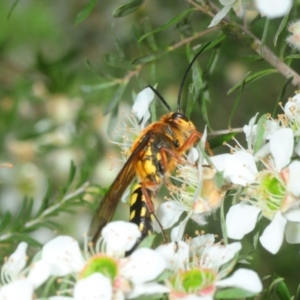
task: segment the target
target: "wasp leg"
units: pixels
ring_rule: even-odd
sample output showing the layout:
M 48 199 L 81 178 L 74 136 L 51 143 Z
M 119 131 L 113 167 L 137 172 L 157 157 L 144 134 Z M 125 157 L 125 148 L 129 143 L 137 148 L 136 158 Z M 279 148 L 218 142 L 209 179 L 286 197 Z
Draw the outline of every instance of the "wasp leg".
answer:
M 163 237 L 163 241 L 164 243 L 168 243 L 168 240 L 163 228 L 163 227 L 156 215 L 154 209 L 154 205 L 152 200 L 151 199 L 150 193 L 152 193 L 143 185 L 145 184 L 141 184 L 142 191 L 145 197 L 145 200 L 150 213 L 155 219 L 159 226 L 161 230 Z
M 193 132 L 179 149 L 180 152 L 184 152 L 189 149 L 192 145 L 194 145 L 196 141 L 201 139 L 202 135 L 200 132 L 196 131 L 194 132 Z M 213 156 L 213 153 L 208 142 L 205 143 L 205 148 L 210 156 Z

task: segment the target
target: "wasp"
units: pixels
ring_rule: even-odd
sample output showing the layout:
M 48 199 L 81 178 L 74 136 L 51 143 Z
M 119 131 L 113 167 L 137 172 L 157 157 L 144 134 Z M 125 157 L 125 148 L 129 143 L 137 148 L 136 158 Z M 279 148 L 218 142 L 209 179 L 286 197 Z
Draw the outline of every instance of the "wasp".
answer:
M 201 140 L 202 134 L 198 131 L 193 123 L 185 114 L 181 112 L 180 101 L 184 83 L 188 73 L 198 56 L 209 44 L 209 42 L 199 51 L 189 64 L 181 83 L 178 95 L 177 106 L 177 112 L 172 112 L 171 108 L 158 92 L 153 87 L 149 86 L 162 102 L 169 111 L 169 113 L 163 115 L 161 119 L 151 124 L 143 130 L 133 144 L 130 150 L 128 159 L 100 203 L 92 220 L 89 232 L 93 242 L 95 243 L 99 237 L 102 229 L 112 218 L 118 203 L 127 188 L 136 177 L 139 185 L 136 190 L 140 195 L 139 199 L 141 209 L 143 206 L 141 198 L 146 205 L 147 216 L 145 220 L 149 221 L 149 216 L 153 215 L 160 224 L 155 215 L 155 211 L 152 197 L 155 196 L 163 182 L 166 181 L 175 168 L 177 164 L 185 162 L 184 155 Z M 138 217 L 130 219 L 139 226 L 143 217 Z M 150 228 L 148 222 L 144 228 Z M 210 151 L 208 143 L 205 148 Z

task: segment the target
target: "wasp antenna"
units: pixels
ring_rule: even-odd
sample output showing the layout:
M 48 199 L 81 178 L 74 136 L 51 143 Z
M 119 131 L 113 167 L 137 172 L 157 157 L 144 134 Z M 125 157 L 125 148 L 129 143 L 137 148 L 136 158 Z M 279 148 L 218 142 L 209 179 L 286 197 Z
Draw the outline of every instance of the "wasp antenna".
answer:
M 177 109 L 179 113 L 181 111 L 180 102 L 183 89 L 184 84 L 187 76 L 192 66 L 198 57 L 211 42 L 209 42 L 203 46 L 200 50 L 194 57 L 188 66 L 186 70 L 181 83 L 180 86 L 178 94 L 177 103 Z
M 161 101 L 168 110 L 171 111 L 171 109 L 169 105 L 159 92 L 153 87 L 150 85 L 146 86 L 149 87 L 156 95 Z

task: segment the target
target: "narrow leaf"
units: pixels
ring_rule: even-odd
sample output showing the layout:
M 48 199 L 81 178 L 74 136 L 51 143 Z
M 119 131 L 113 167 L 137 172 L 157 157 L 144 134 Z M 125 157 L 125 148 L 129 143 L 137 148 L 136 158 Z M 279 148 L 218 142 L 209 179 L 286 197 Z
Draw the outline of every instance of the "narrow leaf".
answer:
M 115 92 L 112 99 L 111 100 L 105 108 L 104 113 L 104 115 L 108 114 L 110 112 L 117 106 L 121 99 L 124 93 L 128 82 L 123 82 L 125 83 L 120 84 L 116 91 Z
M 106 82 L 95 85 L 85 85 L 81 86 L 81 90 L 86 93 L 90 93 L 92 92 L 101 90 L 106 89 L 113 86 L 117 85 L 119 83 L 116 81 L 109 81 L 111 82 Z
M 16 0 L 12 5 L 10 9 L 9 10 L 8 14 L 7 15 L 7 19 L 9 19 L 14 10 L 19 2 L 19 0 Z
M 160 58 L 166 54 L 170 52 L 169 51 L 168 49 L 161 49 L 159 50 L 146 55 L 133 59 L 132 64 L 136 65 L 148 63 L 156 60 Z
M 173 18 L 164 24 L 142 36 L 139 40 L 138 42 L 140 42 L 148 36 L 155 33 L 162 31 L 173 25 L 177 23 L 188 15 L 188 14 L 195 9 L 191 8 L 182 12 L 178 15 Z
M 116 18 L 123 17 L 132 13 L 135 11 L 143 4 L 144 0 L 136 0 L 128 2 L 127 3 L 119 7 L 113 11 L 112 15 Z
M 234 299 L 251 297 L 256 295 L 248 291 L 236 288 L 227 288 L 229 289 L 224 289 L 216 293 L 215 298 L 216 299 Z
M 283 18 L 281 21 L 281 22 L 275 35 L 274 34 L 273 44 L 274 42 L 274 47 L 276 47 L 279 36 L 281 33 L 285 28 L 289 17 L 289 13 L 287 13 Z
M 232 132 L 230 133 L 224 134 L 210 139 L 209 142 L 211 148 L 213 149 L 222 145 L 226 142 L 230 141 L 237 133 L 238 132 Z
M 276 293 L 278 296 L 280 300 L 290 300 L 291 297 L 288 289 L 284 281 L 280 281 L 277 286 L 276 289 Z
M 242 93 L 248 76 L 250 73 L 248 72 L 245 76 L 240 85 L 239 86 L 238 94 L 237 95 L 235 99 L 234 104 L 229 117 L 228 125 L 229 129 L 231 126 L 231 122 L 233 117 L 235 113 L 241 98 Z
M 266 18 L 265 21 L 264 29 L 263 34 L 261 41 L 260 49 L 260 53 L 263 57 L 264 46 L 266 42 L 267 35 L 269 26 L 269 22 L 270 22 L 269 18 Z
M 98 1 L 99 0 L 90 0 L 90 1 L 77 15 L 75 19 L 75 25 L 77 25 L 85 20 L 90 14 L 94 8 Z
M 266 122 L 268 119 L 269 114 L 263 114 L 259 119 L 257 125 L 256 139 L 254 145 L 254 153 L 255 153 L 263 146 L 264 142 L 264 138 L 266 127 Z
M 246 84 L 257 80 L 261 78 L 271 74 L 279 72 L 275 69 L 266 69 L 268 70 L 264 70 L 257 72 L 254 74 L 250 76 L 249 77 L 249 73 L 247 74 L 245 79 L 238 83 L 230 89 L 227 93 L 227 95 L 229 95 L 237 89 L 243 84 Z
M 116 68 L 123 69 L 127 70 L 131 68 L 131 63 L 122 57 L 113 53 L 109 53 L 111 54 L 106 54 L 102 56 L 102 58 L 103 62 L 112 67 Z
M 300 59 L 300 54 L 294 54 L 292 55 L 287 56 L 283 59 L 285 60 L 294 59 Z
M 276 112 L 279 102 L 281 102 L 286 90 L 288 85 L 292 82 L 293 78 L 293 76 L 292 76 L 288 78 L 287 78 L 283 85 L 282 86 L 282 87 L 281 91 L 276 100 L 276 101 L 272 115 L 274 118 L 276 113 Z

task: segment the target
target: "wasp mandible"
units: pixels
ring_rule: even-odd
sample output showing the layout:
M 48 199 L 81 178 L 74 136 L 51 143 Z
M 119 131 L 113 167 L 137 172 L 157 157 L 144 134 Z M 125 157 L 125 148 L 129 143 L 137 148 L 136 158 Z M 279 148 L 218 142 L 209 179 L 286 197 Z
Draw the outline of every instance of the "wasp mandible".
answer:
M 173 171 L 178 163 L 185 162 L 184 155 L 201 140 L 202 135 L 185 114 L 181 112 L 180 101 L 184 83 L 188 73 L 197 58 L 209 44 L 208 42 L 196 55 L 189 64 L 181 83 L 178 95 L 177 106 L 177 112 L 172 112 L 170 107 L 158 92 L 153 87 L 149 86 L 170 112 L 165 115 L 158 121 L 151 124 L 143 130 L 133 144 L 130 150 L 128 159 L 100 203 L 92 220 L 89 232 L 93 242 L 95 243 L 99 237 L 102 229 L 112 218 L 118 203 L 127 188 L 136 177 L 149 212 L 147 212 L 155 217 L 154 209 L 154 205 L 151 199 L 153 195 L 155 196 L 163 182 Z M 205 148 L 210 151 L 208 143 Z

